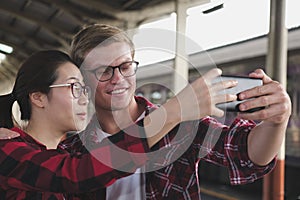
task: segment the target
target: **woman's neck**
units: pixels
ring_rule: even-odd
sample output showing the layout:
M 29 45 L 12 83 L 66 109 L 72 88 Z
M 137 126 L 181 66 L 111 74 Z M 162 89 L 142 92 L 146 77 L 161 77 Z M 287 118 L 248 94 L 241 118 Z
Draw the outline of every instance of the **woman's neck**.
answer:
M 64 138 L 65 134 L 64 132 L 56 130 L 51 127 L 49 127 L 48 123 L 37 123 L 33 121 L 29 121 L 28 125 L 24 131 L 31 136 L 36 140 L 41 143 L 44 144 L 47 148 L 48 149 L 56 149 L 61 140 Z

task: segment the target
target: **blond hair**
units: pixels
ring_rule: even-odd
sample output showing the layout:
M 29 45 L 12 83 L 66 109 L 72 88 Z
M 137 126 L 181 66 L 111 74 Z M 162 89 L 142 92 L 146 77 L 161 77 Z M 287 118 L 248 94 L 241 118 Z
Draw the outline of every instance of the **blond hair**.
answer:
M 71 46 L 70 55 L 74 62 L 80 67 L 84 60 L 86 55 L 94 48 L 101 44 L 102 45 L 108 45 L 115 42 L 124 42 L 128 44 L 130 46 L 132 54 L 132 57 L 134 57 L 134 45 L 132 41 L 124 31 L 114 26 L 112 26 L 104 24 L 94 24 L 85 27 L 78 32 L 74 37 L 72 41 Z

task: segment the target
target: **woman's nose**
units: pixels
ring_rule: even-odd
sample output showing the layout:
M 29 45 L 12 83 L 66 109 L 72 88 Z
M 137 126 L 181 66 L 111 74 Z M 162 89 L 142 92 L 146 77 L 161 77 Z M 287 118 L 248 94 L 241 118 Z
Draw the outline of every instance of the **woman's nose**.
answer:
M 78 102 L 80 105 L 87 105 L 89 102 L 89 94 L 81 93 L 83 94 L 79 97 Z

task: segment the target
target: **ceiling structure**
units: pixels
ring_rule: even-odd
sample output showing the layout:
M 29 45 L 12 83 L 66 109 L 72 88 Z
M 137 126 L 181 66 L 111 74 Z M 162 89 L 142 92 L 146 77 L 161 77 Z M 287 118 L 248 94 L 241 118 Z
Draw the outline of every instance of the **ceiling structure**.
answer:
M 150 20 L 154 20 L 176 11 L 176 2 L 181 1 L 189 2 L 190 7 L 210 2 L 210 0 L 151 0 L 147 1 L 143 0 L 54 0 L 0 0 L 0 43 L 11 46 L 15 50 L 10 54 L 6 54 L 6 59 L 0 63 L 0 84 L 5 80 L 14 79 L 20 63 L 31 54 L 36 51 L 44 49 L 59 49 L 68 51 L 69 46 L 73 36 L 82 26 L 95 23 L 105 23 L 117 26 L 123 29 L 134 28 L 143 23 Z M 0 53 L 6 53 L 1 51 Z

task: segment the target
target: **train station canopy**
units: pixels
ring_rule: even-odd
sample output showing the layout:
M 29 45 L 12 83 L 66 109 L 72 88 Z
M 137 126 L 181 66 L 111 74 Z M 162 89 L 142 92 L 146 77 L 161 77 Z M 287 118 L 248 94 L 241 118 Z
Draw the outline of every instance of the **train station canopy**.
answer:
M 134 28 L 145 22 L 157 19 L 170 14 L 176 10 L 176 3 L 183 1 L 188 2 L 190 7 L 208 3 L 212 0 L 153 0 L 149 1 L 133 0 L 46 0 L 0 0 L 0 43 L 13 48 L 13 51 L 10 53 L 0 50 L 1 54 L 6 56 L 6 59 L 2 60 L 0 67 L 0 80 L 9 79 L 14 77 L 20 63 L 29 55 L 38 50 L 47 49 L 57 49 L 68 50 L 73 35 L 84 25 L 98 23 L 105 23 L 117 26 L 124 29 Z

